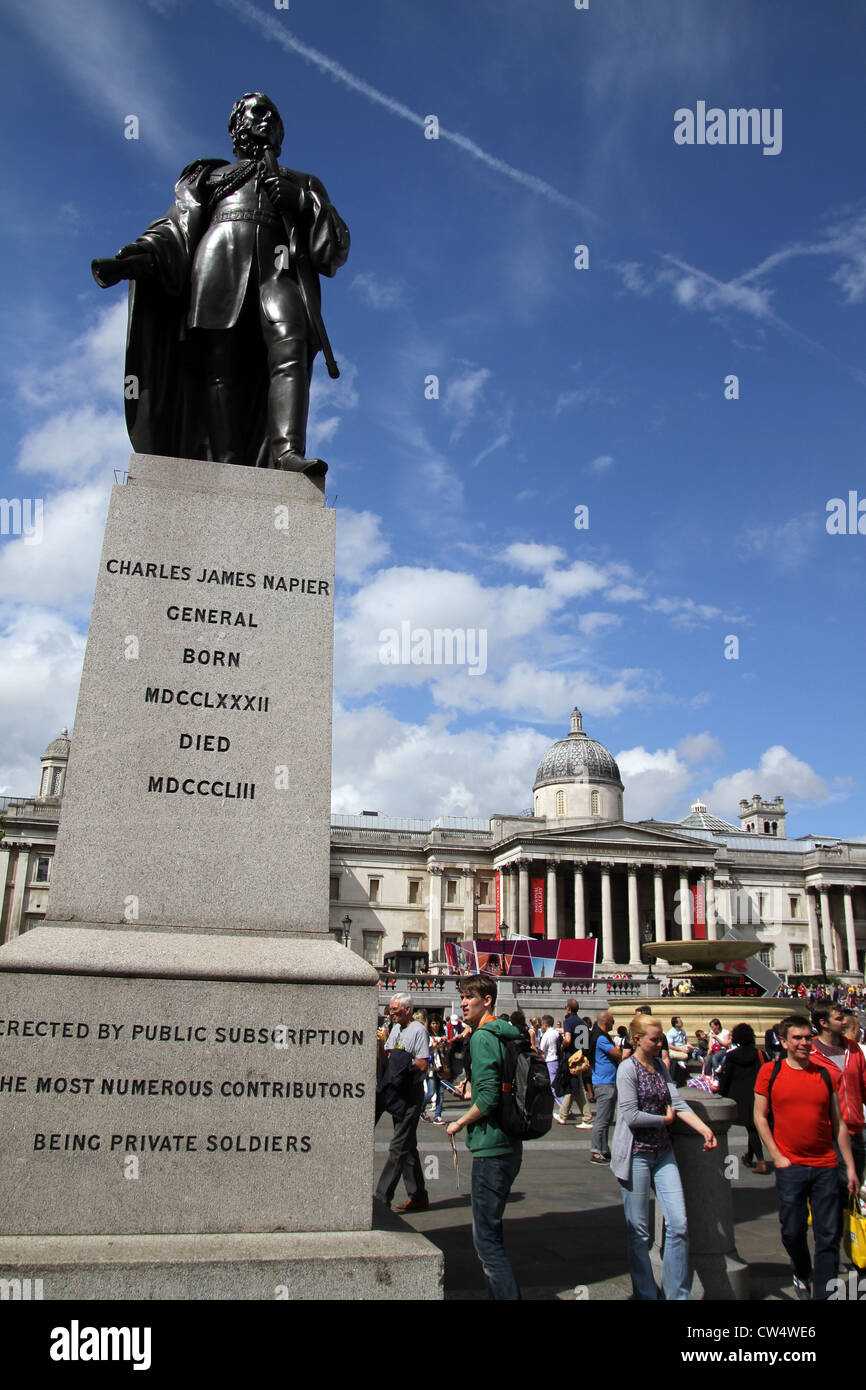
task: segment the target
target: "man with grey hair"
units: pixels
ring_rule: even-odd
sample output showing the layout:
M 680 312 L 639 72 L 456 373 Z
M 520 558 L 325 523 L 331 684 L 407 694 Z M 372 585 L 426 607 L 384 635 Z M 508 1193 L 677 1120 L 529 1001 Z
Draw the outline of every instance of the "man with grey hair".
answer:
M 375 1199 L 390 1207 L 400 1176 L 406 1185 L 408 1200 L 395 1206 L 398 1212 L 425 1211 L 429 1205 L 417 1144 L 417 1130 L 424 1103 L 424 1084 L 429 1060 L 429 1035 L 423 1024 L 412 1019 L 411 995 L 400 993 L 391 998 L 389 1010 L 392 1027 L 384 1046 L 386 1068 L 377 1088 L 377 1122 L 383 1108 L 389 1109 L 394 1119 L 394 1131 L 387 1159 L 376 1188 Z

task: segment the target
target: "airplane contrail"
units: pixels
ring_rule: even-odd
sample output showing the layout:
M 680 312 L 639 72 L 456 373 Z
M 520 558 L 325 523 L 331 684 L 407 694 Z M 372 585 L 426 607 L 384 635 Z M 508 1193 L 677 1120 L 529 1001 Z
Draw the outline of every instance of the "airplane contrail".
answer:
M 246 0 L 218 0 L 219 4 L 246 22 L 262 30 L 266 36 L 327 74 L 346 87 L 421 129 L 425 128 L 426 118 L 354 74 L 338 62 L 294 37 L 279 20 L 256 9 Z M 584 217 L 600 223 L 600 217 L 541 178 L 514 167 L 486 151 L 475 142 L 460 133 L 449 130 L 439 125 L 439 138 L 453 144 L 486 166 L 555 204 L 580 213 Z

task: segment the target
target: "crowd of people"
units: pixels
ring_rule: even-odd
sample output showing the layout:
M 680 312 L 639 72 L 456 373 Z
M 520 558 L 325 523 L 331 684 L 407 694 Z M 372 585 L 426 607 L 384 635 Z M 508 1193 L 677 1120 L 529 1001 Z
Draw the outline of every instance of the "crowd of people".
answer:
M 734 1101 L 748 1141 L 742 1162 L 759 1175 L 775 1174 L 782 1242 L 791 1262 L 793 1288 L 797 1298 L 827 1299 L 837 1275 L 844 1214 L 865 1180 L 866 1048 L 859 1019 L 841 990 L 838 999 L 815 997 L 810 1019 L 793 1013 L 766 1030 L 760 1048 L 751 1025 L 741 1022 L 729 1029 L 715 1016 L 689 1037 L 680 1016 L 672 1015 L 668 1029 L 642 1004 L 627 1026 L 617 1026 L 611 1010 L 581 1018 L 574 998 L 558 1023 L 551 1014 L 527 1018 L 520 1010 L 496 1016 L 497 982 L 479 974 L 460 979 L 461 1013 L 445 1019 L 411 1007 L 409 995 L 395 995 L 379 1035 L 381 1071 L 377 1094 L 377 1119 L 387 1109 L 394 1115 L 394 1135 L 375 1197 L 389 1206 L 402 1176 L 408 1197 L 396 1210 L 425 1211 L 429 1205 L 416 1144 L 419 1120 L 441 1125 L 444 1096 L 472 1104 L 446 1127 L 451 1140 L 464 1129 L 473 1159 L 472 1192 L 473 1237 L 490 1298 L 513 1299 L 521 1296 L 504 1248 L 502 1221 L 506 1201 L 522 1161 L 522 1147 L 499 1123 L 503 1045 L 515 1038 L 546 1065 L 555 1122 L 565 1126 L 574 1105 L 576 1127 L 591 1131 L 589 1163 L 610 1168 L 620 1188 L 626 1224 L 628 1264 L 635 1299 L 659 1298 L 650 1260 L 649 1203 L 653 1189 L 663 1212 L 666 1230 L 661 1280 L 665 1299 L 688 1299 L 691 1281 L 686 1210 L 670 1130 L 677 1118 L 702 1136 L 705 1154 L 718 1147 L 716 1136 L 687 1102 L 688 1094 L 717 1093 Z M 806 1233 L 808 1220 L 813 1226 L 815 1258 L 813 1269 Z

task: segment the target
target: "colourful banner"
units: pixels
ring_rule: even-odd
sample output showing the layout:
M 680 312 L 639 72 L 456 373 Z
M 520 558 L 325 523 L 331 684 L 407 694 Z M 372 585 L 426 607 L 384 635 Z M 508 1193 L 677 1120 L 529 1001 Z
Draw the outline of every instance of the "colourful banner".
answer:
M 594 975 L 597 941 L 591 938 L 549 941 L 536 939 L 482 942 L 446 943 L 446 955 L 449 971 L 454 974 L 484 972 L 496 977 L 501 976 L 544 979 L 591 979 Z
M 703 882 L 691 885 L 693 940 L 707 940 L 707 929 L 705 907 L 705 896 Z
M 545 877 L 531 877 L 530 882 L 530 931 L 533 936 L 545 937 Z
M 500 925 L 502 920 L 501 903 L 501 876 L 500 871 L 496 870 L 494 874 L 495 896 L 495 916 L 496 938 L 500 939 Z

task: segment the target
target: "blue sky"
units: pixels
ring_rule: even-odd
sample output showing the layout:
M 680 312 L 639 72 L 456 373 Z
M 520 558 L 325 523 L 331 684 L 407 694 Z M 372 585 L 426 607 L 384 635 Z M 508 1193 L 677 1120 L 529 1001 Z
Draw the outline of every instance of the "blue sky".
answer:
M 853 0 L 822 7 L 809 0 L 594 0 L 581 12 L 568 0 L 442 0 L 434 6 L 395 0 L 293 0 L 285 10 L 263 0 L 6 0 L 3 96 L 7 137 L 0 370 L 0 497 L 43 500 L 43 538 L 0 538 L 0 792 L 33 792 L 41 749 L 73 715 L 109 487 L 129 456 L 121 409 L 125 292 L 97 290 L 88 263 L 130 240 L 169 205 L 180 168 L 199 155 L 231 156 L 224 124 L 236 95 L 262 88 L 277 102 L 287 127 L 282 162 L 318 174 L 353 233 L 350 261 L 325 288 L 325 318 L 344 376 L 334 385 L 318 362 L 309 442 L 330 461 L 328 492 L 338 511 L 338 594 L 333 785 L 335 811 L 471 815 L 528 807 L 536 763 L 579 703 L 587 731 L 615 752 L 626 784 L 626 817 L 679 818 L 699 794 L 717 815 L 735 818 L 739 797 L 784 795 L 790 832 L 865 837 L 862 610 L 866 536 L 827 534 L 828 499 L 866 493 L 862 432 L 866 387 L 866 197 L 864 193 L 862 75 L 866 12 Z M 382 664 L 380 633 L 401 626 L 486 630 L 487 669 Z M 677 145 L 674 113 L 698 106 L 782 111 L 780 153 L 765 156 L 761 145 Z M 138 116 L 139 139 L 123 138 L 127 116 Z M 728 375 L 739 377 L 739 399 L 724 399 Z M 574 529 L 576 506 L 589 507 L 589 527 Z M 575 269 L 575 246 L 588 246 L 588 269 Z M 436 374 L 439 399 L 425 399 L 424 379 Z M 439 140 L 424 138 L 429 115 L 439 119 Z

